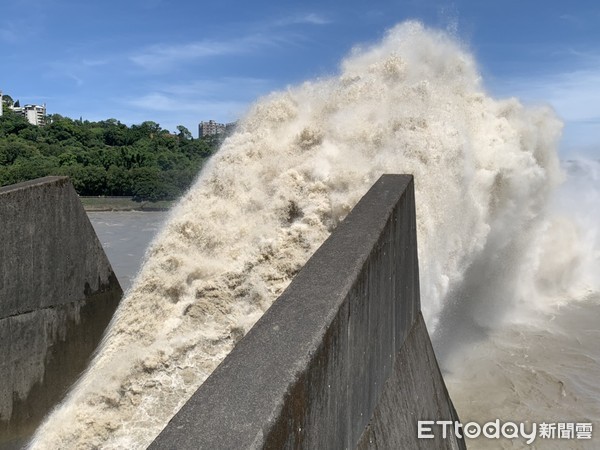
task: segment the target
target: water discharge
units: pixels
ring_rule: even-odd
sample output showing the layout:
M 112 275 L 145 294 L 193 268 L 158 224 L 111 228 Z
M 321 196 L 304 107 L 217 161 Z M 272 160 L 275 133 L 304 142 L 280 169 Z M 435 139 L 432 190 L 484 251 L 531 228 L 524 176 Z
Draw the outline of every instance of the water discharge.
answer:
M 600 201 L 600 161 L 566 161 L 564 167 L 568 177 L 551 201 L 540 232 L 530 246 L 531 258 L 518 268 L 522 275 L 512 280 L 513 297 L 519 300 L 503 322 L 486 329 L 485 339 L 478 339 L 472 329 L 461 323 L 464 335 L 470 337 L 465 345 L 458 346 L 456 341 L 450 346 L 452 350 L 444 362 L 446 371 L 445 378 L 451 396 L 463 422 L 474 420 L 483 423 L 497 419 L 508 421 L 564 424 L 591 423 L 594 428 L 592 440 L 538 439 L 534 442 L 537 449 L 597 449 L 600 445 L 597 428 L 600 423 L 600 387 L 597 382 L 600 377 L 600 287 L 600 244 L 598 232 L 598 205 Z M 469 442 L 469 448 L 531 448 L 523 441 L 480 439 Z M 484 289 L 480 301 L 490 299 L 490 293 Z
M 449 344 L 439 350 L 449 362 L 465 339 L 482 338 L 523 305 L 552 304 L 555 277 L 544 285 L 547 291 L 540 293 L 542 262 L 540 243 L 550 227 L 546 214 L 551 194 L 563 177 L 555 151 L 562 125 L 549 108 L 526 108 L 515 99 L 496 100 L 486 94 L 473 58 L 459 43 L 443 33 L 410 21 L 394 28 L 375 46 L 357 49 L 342 63 L 339 75 L 310 82 L 268 96 L 255 104 L 173 211 L 167 223 L 149 249 L 144 266 L 123 301 L 92 364 L 62 404 L 48 418 L 36 433 L 32 448 L 145 448 L 161 429 L 289 283 L 298 270 L 382 173 L 411 173 L 415 175 L 422 302 L 428 328 Z M 452 331 L 460 317 L 469 322 L 472 335 L 458 335 Z M 561 287 L 570 284 L 569 274 L 557 260 L 551 268 L 562 276 Z

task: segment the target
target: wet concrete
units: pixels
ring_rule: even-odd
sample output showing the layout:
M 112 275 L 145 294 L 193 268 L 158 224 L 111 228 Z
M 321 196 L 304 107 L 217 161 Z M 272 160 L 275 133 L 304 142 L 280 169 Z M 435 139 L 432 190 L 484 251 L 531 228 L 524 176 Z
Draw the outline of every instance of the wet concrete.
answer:
M 0 385 L 0 448 L 13 448 L 29 436 L 45 415 L 60 399 L 85 367 L 120 301 L 122 291 L 76 193 L 66 177 L 47 177 L 28 182 L 0 188 L 0 376 L 4 382 Z

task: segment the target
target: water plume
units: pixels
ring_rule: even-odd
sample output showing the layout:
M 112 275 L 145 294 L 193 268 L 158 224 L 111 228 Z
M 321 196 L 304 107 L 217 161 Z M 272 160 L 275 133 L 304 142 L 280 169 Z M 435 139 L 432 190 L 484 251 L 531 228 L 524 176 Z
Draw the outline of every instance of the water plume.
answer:
M 441 329 L 449 309 L 472 311 L 469 316 L 482 327 L 490 326 L 490 312 L 501 317 L 511 306 L 510 280 L 519 275 L 517 268 L 531 255 L 529 243 L 542 225 L 548 197 L 561 178 L 556 149 L 562 124 L 548 107 L 526 108 L 515 99 L 497 100 L 486 94 L 472 56 L 453 38 L 412 21 L 393 27 L 377 45 L 356 49 L 342 62 L 339 74 L 274 93 L 255 103 L 171 214 L 167 224 L 150 247 L 143 268 L 124 299 L 92 364 L 64 401 L 38 430 L 32 448 L 144 448 L 285 288 L 304 263 L 382 173 L 410 173 L 415 175 L 420 266 L 423 310 L 430 330 Z M 470 301 L 495 276 L 496 295 L 487 302 Z

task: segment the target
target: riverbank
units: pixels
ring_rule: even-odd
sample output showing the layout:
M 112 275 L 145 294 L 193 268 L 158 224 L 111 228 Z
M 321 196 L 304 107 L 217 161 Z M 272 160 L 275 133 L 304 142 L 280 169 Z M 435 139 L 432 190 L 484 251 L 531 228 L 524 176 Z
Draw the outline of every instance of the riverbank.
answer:
M 176 201 L 158 201 L 154 202 L 148 201 L 134 201 L 132 197 L 97 197 L 79 196 L 85 210 L 89 212 L 116 211 L 168 211 Z

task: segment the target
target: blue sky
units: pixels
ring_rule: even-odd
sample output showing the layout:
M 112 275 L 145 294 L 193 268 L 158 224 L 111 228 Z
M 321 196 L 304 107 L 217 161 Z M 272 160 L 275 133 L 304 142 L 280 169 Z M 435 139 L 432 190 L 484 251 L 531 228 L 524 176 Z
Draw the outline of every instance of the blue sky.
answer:
M 445 2 L 425 0 L 397 1 L 268 1 L 115 0 L 93 1 L 73 0 L 11 0 L 3 3 L 0 16 L 0 89 L 23 103 L 47 103 L 48 112 L 92 120 L 115 118 L 129 124 L 152 120 L 171 130 L 183 123 L 196 137 L 198 121 L 212 119 L 225 122 L 237 119 L 254 99 L 267 93 L 307 79 L 335 74 L 340 61 L 355 45 L 379 41 L 388 28 L 404 20 L 417 19 L 429 26 L 451 30 L 475 54 L 487 88 L 494 96 L 518 96 L 528 103 L 551 103 L 566 124 L 561 151 L 564 158 L 580 153 L 600 158 L 600 2 L 583 0 L 572 1 L 480 0 Z

